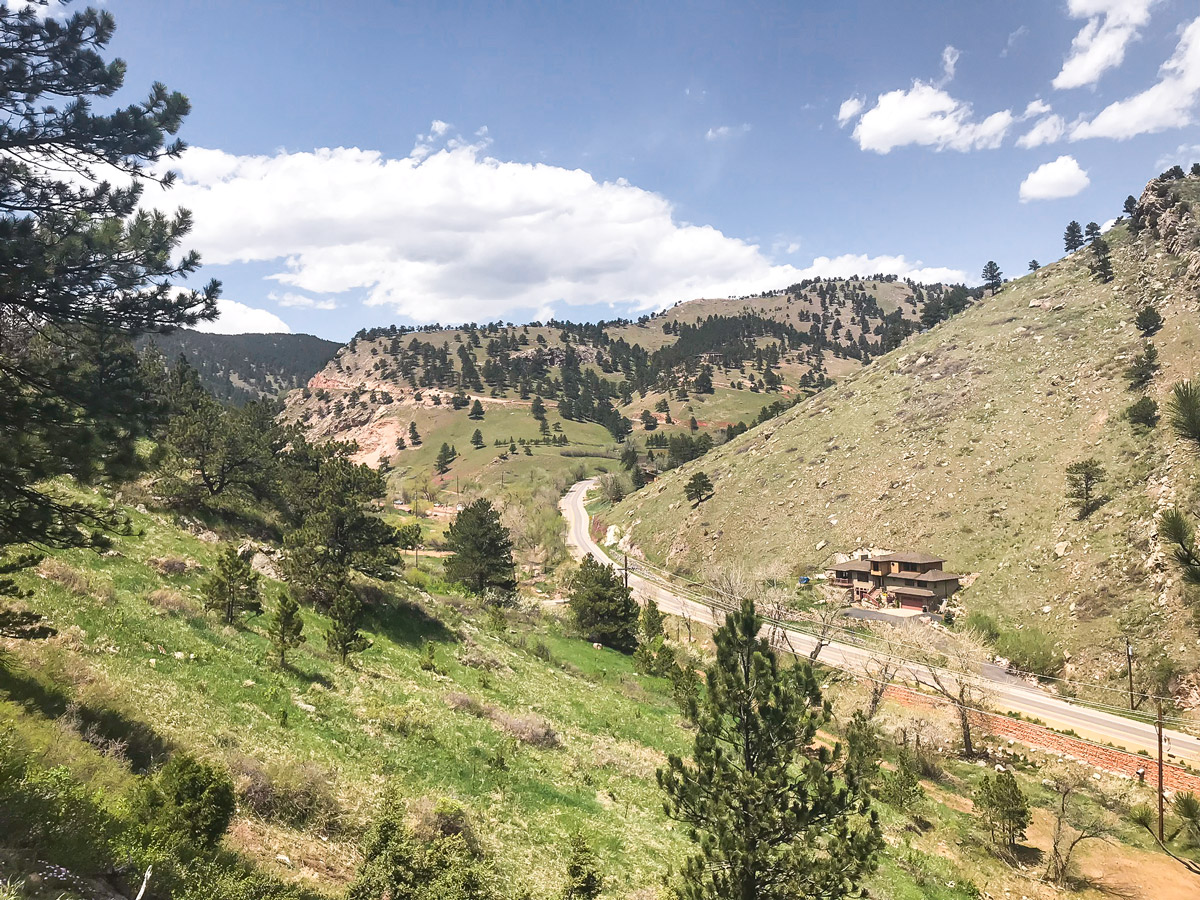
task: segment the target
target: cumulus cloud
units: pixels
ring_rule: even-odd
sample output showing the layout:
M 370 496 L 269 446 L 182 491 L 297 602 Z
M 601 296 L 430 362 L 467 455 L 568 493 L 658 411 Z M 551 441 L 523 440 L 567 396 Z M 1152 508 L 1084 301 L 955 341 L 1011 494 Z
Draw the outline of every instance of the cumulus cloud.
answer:
M 327 311 L 337 309 L 338 305 L 335 301 L 327 299 L 317 299 L 291 292 L 279 294 L 272 292 L 268 294 L 268 298 L 283 307 L 322 310 Z
M 655 309 L 694 297 L 737 295 L 785 286 L 804 277 L 796 266 L 775 264 L 759 247 L 706 226 L 677 222 L 667 199 L 621 180 L 600 183 L 585 171 L 499 160 L 488 155 L 486 142 L 446 138 L 435 150 L 397 159 L 353 147 L 260 156 L 238 156 L 214 149 L 192 148 L 174 165 L 181 177 L 170 192 L 148 191 L 144 201 L 192 209 L 195 227 L 187 242 L 211 264 L 266 263 L 269 278 L 278 285 L 275 303 L 290 295 L 344 306 L 361 302 L 417 322 L 452 322 L 526 318 L 570 306 L 606 304 L 621 310 Z M 857 270 L 919 277 L 926 267 L 899 257 L 858 257 Z M 289 298 L 288 303 L 300 309 L 307 303 Z
M 1098 138 L 1128 139 L 1137 135 L 1188 126 L 1196 121 L 1196 107 L 1200 99 L 1200 17 L 1184 29 L 1173 55 L 1160 68 L 1158 82 L 1147 90 L 1106 107 L 1090 121 L 1080 121 L 1071 131 L 1071 140 Z
M 947 45 L 942 52 L 942 62 L 943 78 L 941 83 L 944 85 L 952 81 L 956 73 L 956 66 L 961 54 L 959 50 L 951 45 Z
M 926 266 L 920 260 L 911 262 L 902 255 L 894 256 L 883 255 L 873 256 L 862 254 L 845 254 L 835 257 L 816 257 L 810 265 L 795 272 L 797 278 L 866 276 L 874 274 L 894 275 L 925 283 L 961 283 L 967 280 L 965 272 L 953 268 Z
M 843 127 L 860 114 L 864 107 L 864 100 L 854 95 L 841 103 L 837 117 L 838 127 Z
M 1016 140 L 1017 146 L 1024 148 L 1034 148 L 1042 145 L 1056 142 L 1061 139 L 1066 129 L 1066 122 L 1061 116 L 1051 115 L 1043 118 L 1039 121 L 1026 133 Z
M 215 321 L 199 323 L 196 327 L 199 331 L 221 334 L 261 333 L 290 333 L 291 329 L 282 319 L 267 310 L 251 307 L 236 301 L 222 298 L 217 301 L 219 316 Z
M 1021 119 L 1028 119 L 1051 112 L 1052 108 L 1049 103 L 1039 98 L 1029 102 L 1026 107 Z
M 1019 194 L 1021 202 L 1064 198 L 1077 195 L 1089 185 L 1090 180 L 1087 174 L 1072 156 L 1064 155 L 1051 162 L 1043 164 L 1028 175 L 1020 185 Z
M 712 142 L 726 139 L 743 135 L 747 133 L 751 130 L 751 125 L 743 123 L 742 125 L 730 126 L 726 125 L 709 128 L 705 136 L 706 140 Z
M 992 114 L 981 121 L 975 121 L 970 104 L 956 99 L 935 85 L 916 80 L 909 90 L 897 90 L 879 95 L 874 106 L 863 114 L 852 134 L 861 149 L 885 154 L 898 147 L 913 145 L 931 146 L 937 150 L 951 149 L 965 152 L 976 149 L 993 149 L 999 146 L 1014 120 L 1011 111 L 1006 110 Z
M 1068 0 L 1068 13 L 1075 18 L 1087 18 L 1087 22 L 1073 40 L 1070 53 L 1052 84 L 1056 89 L 1068 89 L 1094 84 L 1104 72 L 1123 63 L 1127 45 L 1138 36 L 1140 28 L 1149 21 L 1151 8 L 1159 0 Z

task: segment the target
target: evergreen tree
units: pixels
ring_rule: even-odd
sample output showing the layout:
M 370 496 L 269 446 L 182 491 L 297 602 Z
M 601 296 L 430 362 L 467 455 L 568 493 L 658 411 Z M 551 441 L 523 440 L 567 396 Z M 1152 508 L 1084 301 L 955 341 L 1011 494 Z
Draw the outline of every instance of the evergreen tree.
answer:
M 600 563 L 589 554 L 584 559 L 572 582 L 568 603 L 575 625 L 586 639 L 630 654 L 637 648 L 638 607 L 613 566 Z
M 269 624 L 269 636 L 273 645 L 279 654 L 280 667 L 286 667 L 286 655 L 288 651 L 304 643 L 306 639 L 302 632 L 304 623 L 297 603 L 289 591 L 285 590 L 280 593 L 275 613 Z
M 1161 368 L 1159 361 L 1157 348 L 1150 342 L 1146 342 L 1143 351 L 1135 356 L 1126 370 L 1125 375 L 1131 390 L 1142 390 L 1150 384 Z
M 448 471 L 456 456 L 449 443 L 444 442 L 441 447 L 435 461 L 435 469 L 438 474 L 444 474 Z
M 421 440 L 415 421 L 410 421 L 408 432 L 409 436 L 409 443 L 415 447 L 421 445 Z
M 1101 237 L 1101 229 L 1098 223 L 1093 221 L 1088 223 L 1085 229 L 1085 238 L 1088 243 L 1092 243 L 1097 239 Z
M 1134 425 L 1143 429 L 1153 429 L 1158 423 L 1159 417 L 1157 401 L 1149 397 L 1141 397 L 1126 408 L 1126 418 Z
M 712 379 L 713 371 L 712 366 L 708 364 L 702 364 L 700 370 L 693 382 L 693 390 L 699 394 L 710 394 L 714 393 L 714 387 Z
M 1082 228 L 1077 221 L 1071 221 L 1067 227 L 1064 236 L 1064 243 L 1066 251 L 1070 253 L 1081 248 L 1084 244 L 1084 240 Z
M 1067 480 L 1067 498 L 1076 509 L 1079 519 L 1084 519 L 1103 504 L 1107 499 L 1098 493 L 1099 486 L 1106 480 L 1106 472 L 1096 459 L 1091 458 L 1068 465 L 1066 470 Z
M 1003 280 L 1002 273 L 998 265 L 995 261 L 988 261 L 985 265 L 982 271 L 982 276 L 985 286 L 989 288 L 993 295 L 1000 289 L 1003 284 Z
M 471 444 L 477 449 L 481 449 L 486 445 L 480 429 L 476 429 L 471 436 Z
M 1002 849 L 1011 850 L 1019 840 L 1024 839 L 1025 831 L 1031 820 L 1029 804 L 1012 773 L 1002 770 L 993 779 L 988 776 L 982 778 L 975 792 L 974 803 L 976 811 L 981 815 L 993 842 Z
M 330 623 L 326 631 L 326 644 L 329 650 L 337 654 L 341 663 L 345 665 L 350 654 L 362 652 L 371 646 L 371 642 L 359 631 L 363 609 L 362 604 L 351 585 L 344 578 L 331 585 L 328 612 Z
M 639 417 L 644 430 L 648 431 L 652 431 L 656 429 L 658 425 L 658 421 L 654 414 L 647 410 L 643 410 Z
M 714 489 L 712 483 L 707 474 L 701 471 L 694 474 L 685 485 L 685 498 L 697 505 L 712 496 Z
M 1123 211 L 1124 215 L 1133 218 L 1136 216 L 1138 200 L 1133 195 L 1129 195 L 1125 200 L 1123 206 Z
M 1148 304 L 1139 311 L 1136 316 L 1135 323 L 1140 332 L 1146 337 L 1150 337 L 1162 327 L 1164 319 L 1153 304 Z
M 638 466 L 639 458 L 639 454 L 637 448 L 631 444 L 626 444 L 621 453 L 620 461 L 623 468 L 632 471 Z
M 516 588 L 511 538 L 508 529 L 501 524 L 498 514 L 489 501 L 481 498 L 466 506 L 457 516 L 447 531 L 446 544 L 452 555 L 445 560 L 445 570 L 447 581 L 460 583 L 476 594 L 481 594 L 490 589 L 506 593 L 514 592 Z
M 0 551 L 23 542 L 39 547 L 104 546 L 102 531 L 122 526 L 122 516 L 61 495 L 53 480 L 65 474 L 86 482 L 127 475 L 138 461 L 134 443 L 149 429 L 155 408 L 129 337 L 215 318 L 219 285 L 212 281 L 200 291 L 177 291 L 176 284 L 199 269 L 197 254 L 177 252 L 193 221 L 185 210 L 172 215 L 138 208 L 146 182 L 170 186 L 175 178 L 160 167 L 183 153 L 184 143 L 172 139 L 190 110 L 187 98 L 156 83 L 147 99 L 110 112 L 94 112 L 92 103 L 120 92 L 127 67 L 122 60 L 102 58 L 116 28 L 112 14 L 86 8 L 60 21 L 23 2 L 0 7 L 0 41 L 4 48 L 0 96 L 0 372 Z M 38 554 L 24 552 L 1 565 L 32 564 Z
M 684 824 L 698 849 L 683 865 L 680 894 L 688 900 L 786 900 L 799 897 L 829 900 L 858 895 L 861 879 L 872 870 L 883 839 L 876 815 L 850 773 L 843 785 L 838 778 L 840 744 L 830 748 L 816 744 L 816 734 L 830 719 L 830 706 L 823 701 L 812 667 L 802 664 L 783 671 L 769 642 L 759 636 L 761 622 L 748 599 L 715 633 L 716 661 L 710 668 L 691 763 L 673 755 L 658 773 L 668 815 Z
M 1039 270 L 1041 266 L 1037 259 L 1031 259 L 1028 264 L 1028 268 L 1029 272 L 1035 272 Z
M 474 399 L 467 417 L 473 420 L 482 420 L 484 417 L 484 410 L 481 403 L 478 399 Z
M 578 832 L 573 832 L 568 839 L 568 849 L 569 853 L 566 871 L 566 881 L 562 894 L 563 900 L 595 900 L 603 891 L 603 879 L 598 870 L 595 857 L 585 838 Z
M 202 587 L 206 609 L 219 609 L 226 624 L 232 624 L 238 615 L 244 612 L 250 612 L 258 616 L 262 611 L 258 586 L 259 575 L 254 572 L 248 559 L 243 558 L 235 544 L 228 544 L 218 557 L 216 569 Z
M 546 417 L 546 411 L 543 399 L 540 395 L 535 395 L 531 404 L 531 415 L 537 420 L 544 422 Z

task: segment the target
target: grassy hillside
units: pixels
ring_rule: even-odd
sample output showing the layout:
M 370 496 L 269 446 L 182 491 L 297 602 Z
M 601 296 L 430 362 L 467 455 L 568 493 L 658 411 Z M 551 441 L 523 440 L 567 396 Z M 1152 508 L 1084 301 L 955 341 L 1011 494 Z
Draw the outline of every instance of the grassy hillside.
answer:
M 182 354 L 198 372 L 204 387 L 220 399 L 237 403 L 269 397 L 281 397 L 289 391 L 302 386 L 314 374 L 322 369 L 336 353 L 339 346 L 336 342 L 305 334 L 214 334 L 182 329 L 169 334 L 152 335 L 142 339 L 139 346 L 155 346 L 170 364 Z
M 182 749 L 230 769 L 238 786 L 238 812 L 223 847 L 262 873 L 326 898 L 339 896 L 359 865 L 358 840 L 387 789 L 401 795 L 418 825 L 450 814 L 466 821 L 513 895 L 549 900 L 561 891 L 567 835 L 580 831 L 596 850 L 608 897 L 657 898 L 667 869 L 677 868 L 688 842 L 664 816 L 653 774 L 669 753 L 689 753 L 692 740 L 663 680 L 636 675 L 629 658 L 572 637 L 557 608 L 532 605 L 501 617 L 443 589 L 434 559 L 395 582 L 362 585 L 371 601 L 370 648 L 348 669 L 322 648 L 323 617 L 305 609 L 307 644 L 293 654 L 291 670 L 276 666 L 258 619 L 229 628 L 201 608 L 199 586 L 216 559 L 212 533 L 183 531 L 164 511 L 128 509 L 136 531 L 103 555 L 60 551 L 20 579 L 60 632 L 47 643 L 3 641 L 8 663 L 0 669 L 0 747 L 17 747 L 62 784 L 77 784 L 119 816 L 140 779 Z M 1040 784 L 1042 760 L 1011 758 L 1036 807 L 1025 872 L 998 859 L 987 846 L 969 797 L 986 769 L 938 755 L 925 778 L 922 797 L 894 806 L 879 802 L 888 844 L 868 885 L 872 895 L 895 900 L 977 900 L 981 889 L 1039 898 L 1053 893 L 1037 882 L 1037 846 L 1046 846 L 1051 798 Z M 1186 888 L 1179 871 L 1125 821 L 1129 804 L 1146 798 L 1128 786 L 1097 782 L 1081 802 L 1107 821 L 1114 842 L 1083 852 L 1083 871 L 1146 899 Z M 0 839 L 0 896 L 74 899 L 117 896 L 80 855 L 49 841 L 21 851 Z M 928 746 L 941 746 L 954 728 L 935 711 L 887 706 L 881 720 L 889 768 L 897 761 L 891 735 L 921 733 Z M 864 700 L 860 686 L 831 680 L 827 687 L 840 723 Z M 698 626 L 692 652 L 705 653 Z
M 947 569 L 978 576 L 961 596 L 966 609 L 985 611 L 1010 629 L 1028 627 L 1049 633 L 1071 656 L 1068 675 L 1117 684 L 1124 671 L 1124 635 L 1128 635 L 1149 660 L 1155 638 L 1191 671 L 1200 660 L 1188 615 L 1156 537 L 1155 513 L 1166 503 L 1194 500 L 1196 465 L 1177 448 L 1166 427 L 1136 430 L 1123 413 L 1139 395 L 1129 389 L 1123 373 L 1145 342 L 1133 321 L 1144 304 L 1155 303 L 1166 323 L 1152 338 L 1164 367 L 1147 392 L 1162 405 L 1174 383 L 1200 372 L 1195 221 L 1186 204 L 1200 200 L 1199 180 L 1190 178 L 1162 188 L 1153 182 L 1143 199 L 1147 220 L 1159 222 L 1159 237 L 1147 229 L 1135 238 L 1120 224 L 1107 235 L 1117 277 L 1103 285 L 1089 271 L 1089 249 L 1005 285 L 1000 292 L 919 336 L 774 420 L 660 479 L 606 515 L 638 552 L 683 571 L 699 572 L 734 558 L 764 572 L 810 573 L 859 548 L 927 549 L 947 558 Z M 1065 467 L 1091 456 L 1107 469 L 1109 502 L 1080 522 L 1065 498 Z M 683 499 L 683 484 L 698 469 L 710 474 L 716 495 L 695 509 Z M 1190 681 L 1175 683 L 1182 696 Z

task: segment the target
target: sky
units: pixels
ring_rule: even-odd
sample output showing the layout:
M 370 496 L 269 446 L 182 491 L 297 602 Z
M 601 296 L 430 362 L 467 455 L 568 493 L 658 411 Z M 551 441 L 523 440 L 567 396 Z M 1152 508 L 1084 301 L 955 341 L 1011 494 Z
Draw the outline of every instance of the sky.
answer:
M 222 315 L 210 330 L 306 332 L 344 341 L 361 328 L 381 325 L 631 317 L 699 296 L 737 295 L 785 287 L 805 277 L 889 273 L 921 280 L 978 282 L 983 263 L 994 258 L 1008 277 L 1059 257 L 1068 220 L 1107 222 L 1162 169 L 1200 160 L 1200 13 L 1196 0 L 1032 0 L 925 2 L 529 3 L 272 0 L 105 0 L 118 25 L 111 51 L 127 60 L 126 102 L 159 80 L 189 96 L 194 107 L 181 132 L 190 149 L 172 166 L 181 176 L 170 191 L 148 188 L 145 204 L 192 209 L 196 225 L 187 242 L 206 261 L 200 276 L 223 281 Z

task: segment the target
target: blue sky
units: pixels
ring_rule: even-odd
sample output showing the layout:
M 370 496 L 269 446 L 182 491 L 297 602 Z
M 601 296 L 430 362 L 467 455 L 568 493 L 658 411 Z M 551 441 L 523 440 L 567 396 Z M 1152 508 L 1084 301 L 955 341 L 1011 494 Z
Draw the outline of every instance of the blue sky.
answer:
M 193 149 L 177 165 L 178 187 L 147 202 L 189 206 L 198 218 L 191 243 L 208 261 L 202 273 L 226 284 L 221 330 L 293 330 L 345 340 L 360 327 L 395 323 L 614 317 L 701 296 L 722 296 L 784 286 L 801 277 L 886 271 L 928 279 L 977 276 L 993 257 L 1010 276 L 1022 273 L 1029 258 L 1057 259 L 1066 221 L 1110 220 L 1126 197 L 1169 164 L 1200 161 L 1200 11 L 1193 0 L 1022 0 L 930 3 L 548 4 L 108 0 L 118 24 L 112 51 L 127 60 L 130 96 L 159 79 L 190 96 L 194 110 L 182 134 Z

